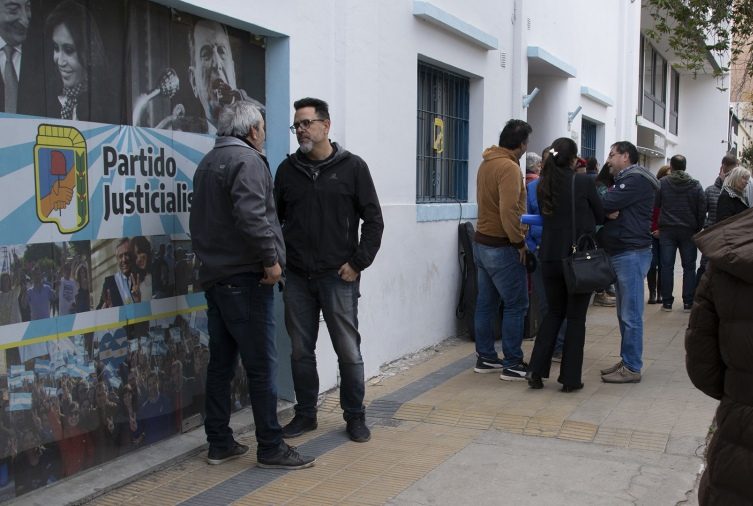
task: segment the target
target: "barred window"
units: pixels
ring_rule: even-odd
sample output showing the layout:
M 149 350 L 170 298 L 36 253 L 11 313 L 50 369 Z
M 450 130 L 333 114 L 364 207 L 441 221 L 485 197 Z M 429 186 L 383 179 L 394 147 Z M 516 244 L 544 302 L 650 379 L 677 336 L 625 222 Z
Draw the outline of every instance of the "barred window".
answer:
M 596 156 L 597 128 L 596 123 L 583 119 L 581 126 L 581 136 L 582 140 L 581 147 L 581 157 L 586 159 Z
M 416 203 L 467 202 L 468 196 L 469 107 L 469 79 L 439 68 L 420 62 L 418 66 L 417 111 L 417 140 Z

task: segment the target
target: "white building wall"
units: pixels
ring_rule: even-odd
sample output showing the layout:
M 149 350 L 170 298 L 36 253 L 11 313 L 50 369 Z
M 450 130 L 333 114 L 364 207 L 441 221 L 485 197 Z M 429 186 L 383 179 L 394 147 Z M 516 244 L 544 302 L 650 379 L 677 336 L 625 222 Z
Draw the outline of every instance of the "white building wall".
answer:
M 604 163 L 610 144 L 618 140 L 635 140 L 634 116 L 637 109 L 637 89 L 640 4 L 615 0 L 602 1 L 584 0 L 572 0 L 566 9 L 556 7 L 553 2 L 537 1 L 524 2 L 524 17 L 527 25 L 530 19 L 530 30 L 524 30 L 524 43 L 528 46 L 540 47 L 576 69 L 576 76 L 572 78 L 528 74 L 528 91 L 538 86 L 541 90 L 529 109 L 528 119 L 534 128 L 534 135 L 529 148 L 538 152 L 557 137 L 570 136 L 580 145 L 581 121 L 585 117 L 601 126 L 597 157 L 600 163 Z M 604 105 L 581 94 L 581 86 L 593 89 L 611 100 L 612 105 Z M 568 113 L 576 110 L 579 105 L 583 109 L 568 126 Z
M 379 365 L 458 333 L 455 315 L 458 293 L 457 219 L 418 223 L 415 200 L 416 160 L 416 110 L 417 60 L 425 60 L 471 78 L 470 154 L 468 195 L 471 203 L 475 201 L 475 175 L 483 148 L 496 143 L 503 124 L 512 117 L 528 118 L 535 128 L 530 149 L 538 151 L 557 136 L 568 135 L 567 112 L 584 107 L 570 127 L 578 138 L 583 116 L 602 124 L 604 139 L 598 158 L 603 163 L 611 142 L 624 139 L 635 141 L 639 69 L 640 3 L 620 0 L 570 0 L 566 9 L 556 0 L 471 0 L 461 3 L 451 0 L 432 0 L 430 4 L 498 39 L 499 50 L 488 50 L 414 16 L 412 0 L 356 1 L 348 0 L 226 1 L 194 0 L 183 2 L 164 0 L 172 6 L 213 17 L 225 16 L 225 22 L 260 33 L 289 37 L 289 82 L 268 82 L 268 88 L 288 85 L 291 100 L 312 95 L 330 102 L 332 121 L 331 138 L 365 159 L 370 166 L 383 208 L 385 223 L 383 246 L 374 264 L 363 274 L 359 317 L 367 376 L 377 373 Z M 705 103 L 706 87 L 683 80 L 680 147 L 686 146 L 691 168 L 702 164 L 716 167 L 724 148 L 702 150 L 710 132 L 704 114 L 715 115 L 717 106 L 727 110 L 722 98 Z M 546 77 L 528 75 L 527 46 L 540 46 L 577 69 L 577 76 L 552 85 Z M 337 382 L 336 361 L 323 324 L 318 352 L 322 391 L 332 387 Z M 581 86 L 592 87 L 614 102 L 607 107 L 581 95 Z M 529 110 L 522 109 L 521 98 L 536 85 L 543 89 Z M 287 133 L 290 152 L 297 148 L 295 137 Z M 692 112 L 690 104 L 701 104 L 703 111 Z M 292 105 L 285 121 L 292 121 Z
M 704 75 L 694 78 L 682 75 L 680 87 L 680 103 L 678 119 L 678 135 L 679 141 L 672 154 L 668 152 L 668 156 L 677 153 L 685 155 L 687 159 L 687 171 L 705 187 L 713 184 L 719 172 L 722 157 L 728 152 L 727 136 L 729 116 L 729 90 L 719 91 L 720 83 L 713 77 Z

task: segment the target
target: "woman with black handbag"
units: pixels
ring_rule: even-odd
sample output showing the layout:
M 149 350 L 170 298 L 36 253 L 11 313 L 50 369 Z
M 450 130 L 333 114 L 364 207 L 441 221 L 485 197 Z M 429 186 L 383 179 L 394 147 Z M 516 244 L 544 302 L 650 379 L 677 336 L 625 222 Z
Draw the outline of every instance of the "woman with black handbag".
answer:
M 563 320 L 567 320 L 565 339 L 559 378 L 563 392 L 573 392 L 584 387 L 581 379 L 585 333 L 585 321 L 591 293 L 569 293 L 563 270 L 563 261 L 573 253 L 573 238 L 594 234 L 596 226 L 604 221 L 604 211 L 593 180 L 589 175 L 575 175 L 574 170 L 577 159 L 577 146 L 571 138 L 559 138 L 552 143 L 550 154 L 542 169 L 537 194 L 543 220 L 543 232 L 539 256 L 549 309 L 545 316 L 534 346 L 529 366 L 528 383 L 533 390 L 543 388 L 543 379 L 549 376 L 557 332 Z

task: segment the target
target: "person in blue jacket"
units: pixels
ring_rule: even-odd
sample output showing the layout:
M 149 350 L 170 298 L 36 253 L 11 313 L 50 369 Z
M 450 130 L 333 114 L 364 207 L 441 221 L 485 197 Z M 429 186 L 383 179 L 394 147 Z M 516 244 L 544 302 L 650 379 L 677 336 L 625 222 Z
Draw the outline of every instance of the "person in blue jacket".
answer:
M 536 257 L 538 266 L 531 275 L 532 277 L 533 290 L 538 303 L 538 321 L 542 322 L 544 317 L 548 311 L 548 304 L 545 291 L 543 277 L 541 272 L 539 254 L 538 254 L 542 236 L 543 225 L 530 225 L 525 239 L 528 250 L 532 252 Z M 537 190 L 540 179 L 537 177 L 531 181 L 526 185 L 527 197 L 527 214 L 540 215 L 540 210 L 537 198 Z M 566 321 L 563 321 L 557 337 L 554 353 L 552 357 L 553 361 L 561 361 L 566 325 Z M 544 149 L 544 157 L 548 156 L 550 147 Z M 541 158 L 541 163 L 545 163 L 545 158 Z M 532 308 L 529 304 L 529 312 Z

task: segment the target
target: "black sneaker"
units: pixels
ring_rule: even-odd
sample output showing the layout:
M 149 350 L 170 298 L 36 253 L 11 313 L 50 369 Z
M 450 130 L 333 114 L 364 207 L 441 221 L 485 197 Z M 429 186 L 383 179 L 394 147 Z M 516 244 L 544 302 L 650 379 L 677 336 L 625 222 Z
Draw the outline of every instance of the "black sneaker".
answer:
M 312 418 L 297 414 L 296 414 L 290 422 L 282 428 L 284 438 L 293 438 L 298 437 L 307 432 L 315 430 L 318 427 L 316 418 Z
M 663 304 L 661 310 L 667 312 L 671 312 L 672 310 L 672 304 L 665 304 L 667 303 Z
M 278 453 L 270 457 L 263 458 L 261 457 L 257 458 L 257 467 L 269 469 L 281 469 L 294 470 L 307 468 L 313 466 L 316 459 L 315 457 L 303 456 L 297 452 L 295 447 L 290 446 L 283 442 Z
M 371 437 L 370 429 L 367 427 L 363 418 L 355 418 L 347 421 L 346 430 L 349 436 L 352 441 L 361 443 L 369 441 Z
M 499 372 L 503 367 L 501 359 L 496 357 L 492 358 L 486 358 L 479 356 L 477 359 L 476 365 L 473 372 L 480 373 L 488 373 Z
M 683 308 L 683 312 L 688 313 L 690 313 L 692 310 L 693 304 L 691 303 L 689 304 L 684 304 Z
M 509 381 L 526 381 L 526 375 L 528 370 L 528 366 L 525 362 L 521 362 L 521 363 L 514 366 L 508 367 L 503 369 L 499 379 Z
M 246 454 L 249 450 L 249 446 L 234 442 L 232 447 L 225 449 L 210 446 L 207 455 L 207 462 L 211 465 L 218 465 Z

